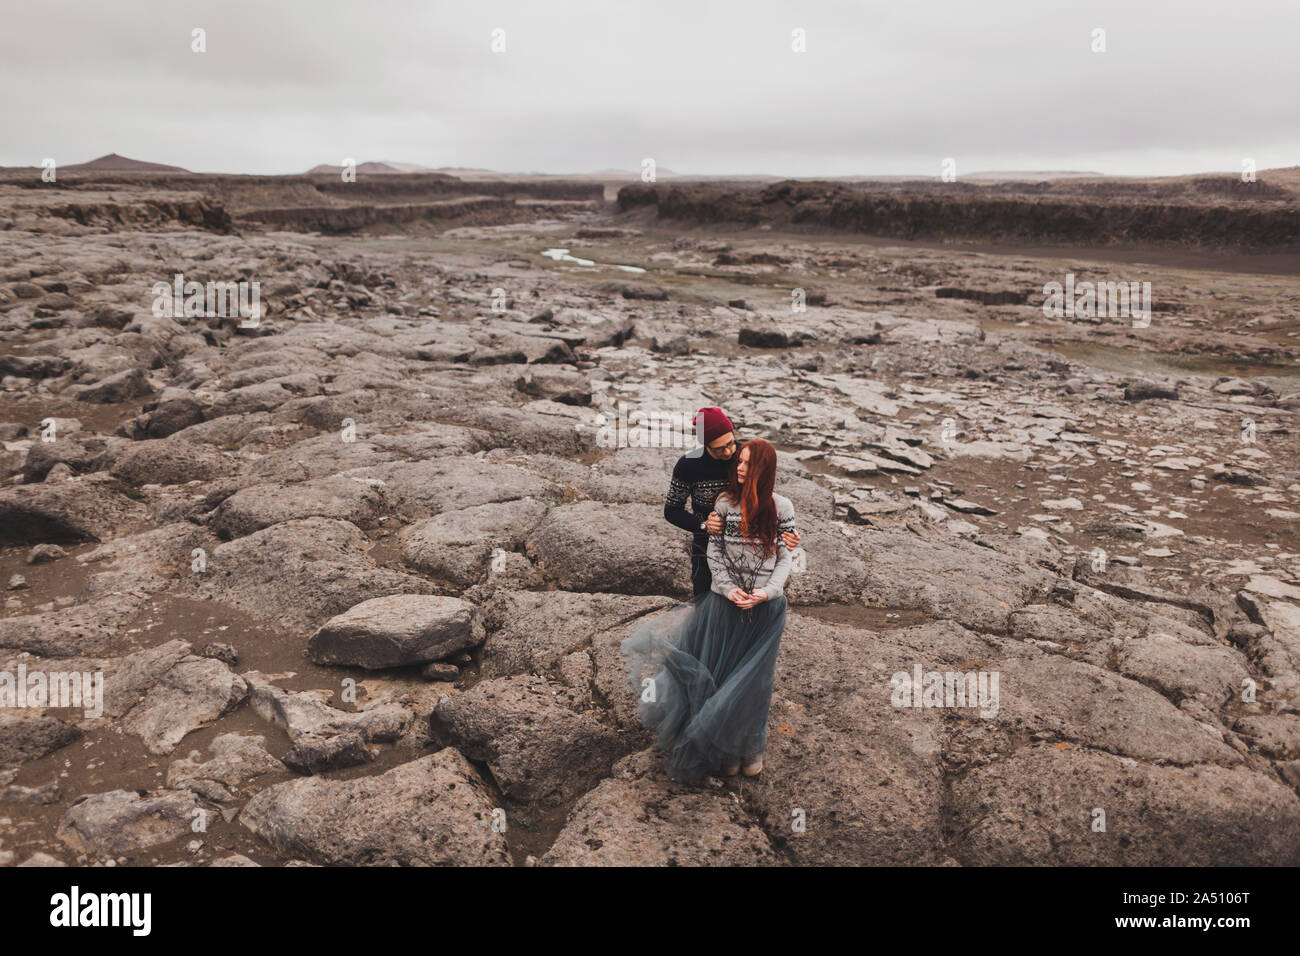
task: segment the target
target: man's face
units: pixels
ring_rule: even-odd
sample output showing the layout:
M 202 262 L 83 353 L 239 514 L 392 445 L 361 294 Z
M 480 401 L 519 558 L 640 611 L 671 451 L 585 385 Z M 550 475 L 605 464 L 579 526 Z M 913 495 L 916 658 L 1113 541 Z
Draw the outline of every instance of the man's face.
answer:
M 710 455 L 717 460 L 728 460 L 735 454 L 736 444 L 734 437 L 734 432 L 729 432 L 724 435 L 720 436 L 706 446 Z

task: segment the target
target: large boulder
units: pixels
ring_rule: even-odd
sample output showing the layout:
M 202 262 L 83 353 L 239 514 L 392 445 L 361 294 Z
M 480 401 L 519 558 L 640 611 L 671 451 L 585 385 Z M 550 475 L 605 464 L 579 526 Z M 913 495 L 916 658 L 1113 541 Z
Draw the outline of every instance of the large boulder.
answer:
M 690 537 L 664 520 L 662 508 L 641 504 L 619 505 L 585 501 L 552 508 L 527 541 L 528 552 L 547 579 L 563 590 L 575 591 L 686 595 L 690 593 Z
M 475 605 L 458 598 L 415 594 L 401 594 L 367 600 L 328 620 L 309 638 L 308 651 L 312 660 L 321 664 L 336 664 L 378 669 L 407 666 L 437 661 L 474 646 L 482 639 L 481 628 L 475 627 Z
M 240 822 L 279 853 L 328 865 L 373 866 L 509 865 L 505 835 L 494 827 L 494 804 L 484 784 L 468 761 L 452 747 L 401 765 L 381 775 L 340 781 L 313 777 L 277 784 L 252 797 L 240 815 Z

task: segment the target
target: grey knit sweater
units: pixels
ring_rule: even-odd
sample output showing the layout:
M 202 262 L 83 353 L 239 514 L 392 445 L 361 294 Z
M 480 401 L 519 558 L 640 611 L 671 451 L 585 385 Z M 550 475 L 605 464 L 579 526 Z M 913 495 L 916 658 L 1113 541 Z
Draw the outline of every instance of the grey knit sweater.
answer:
M 723 496 L 719 496 L 713 506 L 724 522 L 724 534 L 708 536 L 707 557 L 712 577 L 712 590 L 725 598 L 735 588 L 750 590 L 762 588 L 771 601 L 781 596 L 792 564 L 791 553 L 780 537 L 782 533 L 795 531 L 795 517 L 792 502 L 786 497 L 773 493 L 778 515 L 778 534 L 776 555 L 765 558 L 755 546 L 739 534 L 741 512 L 739 504 L 732 504 Z M 735 576 L 731 573 L 737 566 L 740 572 Z M 729 569 L 727 557 L 734 563 Z

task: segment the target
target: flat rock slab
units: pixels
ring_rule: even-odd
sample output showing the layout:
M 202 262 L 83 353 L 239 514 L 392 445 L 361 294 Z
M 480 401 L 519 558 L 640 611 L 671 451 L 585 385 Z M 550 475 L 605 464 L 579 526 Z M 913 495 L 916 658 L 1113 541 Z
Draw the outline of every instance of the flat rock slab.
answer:
M 0 766 L 11 765 L 40 758 L 61 748 L 80 738 L 83 733 L 76 726 L 52 715 L 21 711 L 16 709 L 0 713 Z
M 367 468 L 352 468 L 345 474 L 361 478 L 373 478 L 383 481 L 385 492 L 394 509 L 406 520 L 415 521 L 448 511 L 530 497 L 540 501 L 554 502 L 560 500 L 561 492 L 558 486 L 530 471 L 509 465 L 493 463 L 474 458 L 440 458 L 427 461 L 389 463 Z
M 132 484 L 181 484 L 191 481 L 208 481 L 233 474 L 238 468 L 237 460 L 227 457 L 214 445 L 169 438 L 135 442 L 118 456 L 110 470 L 115 477 Z
M 1223 866 L 1295 865 L 1300 862 L 1300 797 L 1267 775 L 1242 768 L 1203 765 L 1184 768 L 1157 767 L 1094 750 L 1044 745 L 1022 749 L 953 783 L 954 831 L 960 835 L 953 854 L 967 866 L 1044 865 L 1099 866 L 1204 865 L 1208 860 Z M 1097 810 L 1105 812 L 1105 832 L 1092 830 Z
M 61 819 L 56 832 L 59 839 L 78 852 L 114 856 L 134 853 L 188 836 L 198 808 L 195 796 L 191 791 L 166 791 L 143 797 L 134 791 L 117 790 L 79 798 Z
M 374 669 L 400 667 L 437 661 L 473 646 L 481 640 L 481 630 L 474 626 L 475 605 L 461 599 L 429 595 L 402 594 L 368 600 L 329 620 L 308 641 L 308 652 L 314 662 L 324 664 L 339 664 Z
M 312 777 L 274 785 L 253 797 L 240 815 L 240 822 L 278 852 L 327 865 L 371 866 L 510 865 L 505 836 L 492 828 L 494 805 L 486 788 L 469 762 L 452 747 L 401 765 L 381 775 L 341 781 Z
M 1169 634 L 1154 634 L 1125 643 L 1120 651 L 1119 669 L 1124 675 L 1148 685 L 1175 699 L 1194 697 L 1213 709 L 1217 709 L 1241 695 L 1244 683 L 1250 676 L 1245 656 L 1233 647 L 1190 645 Z
M 922 610 L 935 617 L 983 630 L 1006 631 L 1011 613 L 1028 603 L 1040 603 L 1050 592 L 1055 576 L 1039 568 L 1024 564 L 994 550 L 959 539 L 929 540 L 901 528 L 866 530 L 860 538 L 867 565 L 863 602 L 871 605 Z

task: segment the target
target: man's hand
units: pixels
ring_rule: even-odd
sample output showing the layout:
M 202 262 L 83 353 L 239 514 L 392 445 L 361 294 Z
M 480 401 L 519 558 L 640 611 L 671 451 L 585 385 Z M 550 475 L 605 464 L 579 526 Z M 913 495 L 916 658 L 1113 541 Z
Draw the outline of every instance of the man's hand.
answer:
M 798 548 L 801 537 L 797 532 L 786 532 L 782 534 L 782 539 L 788 550 L 792 552 Z
M 723 531 L 723 521 L 720 515 L 716 511 L 712 511 L 708 516 L 705 527 L 706 531 L 711 534 L 721 534 Z

